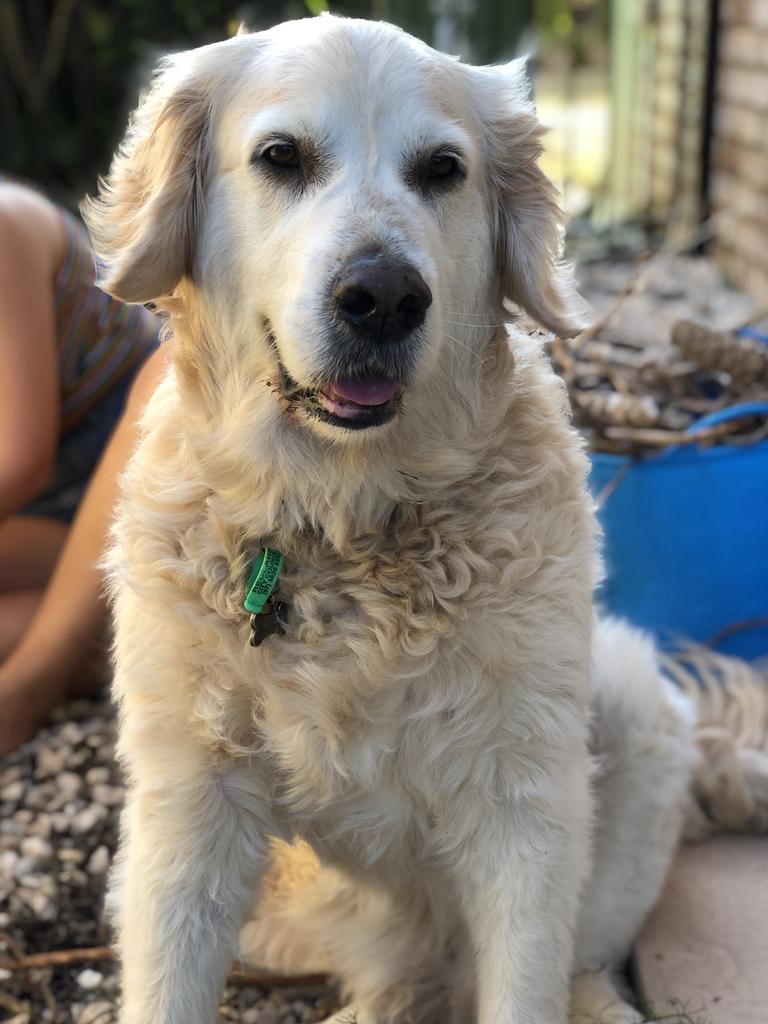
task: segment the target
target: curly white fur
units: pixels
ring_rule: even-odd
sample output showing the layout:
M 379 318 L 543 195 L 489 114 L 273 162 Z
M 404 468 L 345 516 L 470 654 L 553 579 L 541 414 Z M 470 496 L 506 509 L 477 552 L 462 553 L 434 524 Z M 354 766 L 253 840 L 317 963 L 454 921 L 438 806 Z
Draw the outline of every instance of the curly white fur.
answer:
M 139 109 L 89 219 L 110 291 L 130 301 L 153 300 L 170 313 L 175 366 L 149 405 L 143 440 L 127 472 L 111 560 L 116 613 L 116 691 L 121 707 L 121 755 L 130 780 L 116 898 L 124 972 L 123 1024 L 209 1024 L 237 938 L 264 878 L 262 906 L 244 936 L 249 954 L 287 965 L 307 959 L 339 972 L 365 1023 L 477 1019 L 481 1024 L 558 1024 L 565 1021 L 573 984 L 574 1015 L 610 1000 L 630 1020 L 610 978 L 655 897 L 673 845 L 690 754 L 685 723 L 661 683 L 649 644 L 609 624 L 601 634 L 591 761 L 589 746 L 591 595 L 596 574 L 595 525 L 585 486 L 587 460 L 568 422 L 565 395 L 534 341 L 505 327 L 510 299 L 555 331 L 576 329 L 571 298 L 556 263 L 561 223 L 552 188 L 537 166 L 540 130 L 528 99 L 522 66 L 471 69 L 384 25 L 322 17 L 210 46 L 169 59 Z M 419 268 L 435 299 L 411 353 L 413 370 L 394 423 L 352 435 L 310 417 L 277 392 L 278 359 L 302 385 L 321 379 L 335 355 L 325 313 L 329 279 L 344 258 L 366 244 L 392 248 Z M 291 608 L 286 634 L 252 650 L 242 603 L 247 571 L 261 543 L 279 548 L 287 559 L 279 593 Z M 313 186 L 289 191 L 268 181 L 253 154 L 278 132 L 311 138 L 326 162 Z M 403 174 L 407 153 L 447 142 L 464 154 L 465 178 L 441 198 L 425 199 Z M 591 772 L 597 799 L 595 851 L 590 857 Z

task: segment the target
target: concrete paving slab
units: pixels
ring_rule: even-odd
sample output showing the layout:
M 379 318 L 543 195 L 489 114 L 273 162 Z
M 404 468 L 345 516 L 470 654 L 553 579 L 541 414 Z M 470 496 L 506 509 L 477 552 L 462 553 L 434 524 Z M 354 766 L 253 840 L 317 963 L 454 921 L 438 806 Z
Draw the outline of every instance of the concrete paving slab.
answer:
M 768 1024 L 768 838 L 729 836 L 682 848 L 677 857 L 660 902 L 652 914 L 636 946 L 634 964 L 639 994 L 656 1017 L 704 1024 Z

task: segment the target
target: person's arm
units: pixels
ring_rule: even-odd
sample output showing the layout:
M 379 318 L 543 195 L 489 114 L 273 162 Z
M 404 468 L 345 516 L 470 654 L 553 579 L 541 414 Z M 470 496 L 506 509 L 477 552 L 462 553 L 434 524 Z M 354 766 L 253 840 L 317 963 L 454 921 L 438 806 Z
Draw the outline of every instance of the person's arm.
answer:
M 0 184 L 0 520 L 21 508 L 44 489 L 52 473 L 59 439 L 60 411 L 58 368 L 56 355 L 53 283 L 60 239 L 56 234 L 55 211 L 46 201 L 17 186 Z
M 85 493 L 50 581 L 35 614 L 14 650 L 0 666 L 0 756 L 27 739 L 42 722 L 50 708 L 65 698 L 73 681 L 80 675 L 86 681 L 88 659 L 103 630 L 107 615 L 103 574 L 99 564 L 104 552 L 119 490 L 119 480 L 140 435 L 139 423 L 145 406 L 168 365 L 170 347 L 167 342 L 147 360 L 134 381 L 126 408 L 116 427 Z

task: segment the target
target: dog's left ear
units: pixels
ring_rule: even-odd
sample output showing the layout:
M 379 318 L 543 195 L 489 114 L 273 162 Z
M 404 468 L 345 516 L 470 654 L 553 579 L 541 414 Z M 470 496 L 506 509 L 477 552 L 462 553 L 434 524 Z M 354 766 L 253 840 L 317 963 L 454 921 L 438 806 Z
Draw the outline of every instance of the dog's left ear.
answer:
M 516 60 L 504 66 L 473 68 L 480 91 L 480 115 L 485 125 L 488 182 L 497 273 L 503 297 L 523 308 L 538 322 L 556 334 L 565 337 L 578 333 L 587 324 L 586 305 L 578 295 L 570 276 L 560 263 L 564 230 L 564 219 L 555 188 L 539 166 L 544 130 L 535 113 L 529 94 L 530 89 L 524 60 Z

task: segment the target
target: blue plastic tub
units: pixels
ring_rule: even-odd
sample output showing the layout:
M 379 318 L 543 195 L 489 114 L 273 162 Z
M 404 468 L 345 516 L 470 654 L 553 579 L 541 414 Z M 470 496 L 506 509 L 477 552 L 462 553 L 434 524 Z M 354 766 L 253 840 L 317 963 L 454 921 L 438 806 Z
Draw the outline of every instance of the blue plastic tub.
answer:
M 685 446 L 639 462 L 624 456 L 593 453 L 590 483 L 594 496 L 606 495 L 599 513 L 605 535 L 606 578 L 600 596 L 603 607 L 653 631 L 662 642 L 685 636 L 704 643 L 718 637 L 717 647 L 724 652 L 751 659 L 768 653 L 768 440 L 749 445 Z M 744 415 L 768 416 L 768 401 L 735 406 L 698 421 L 695 430 Z

